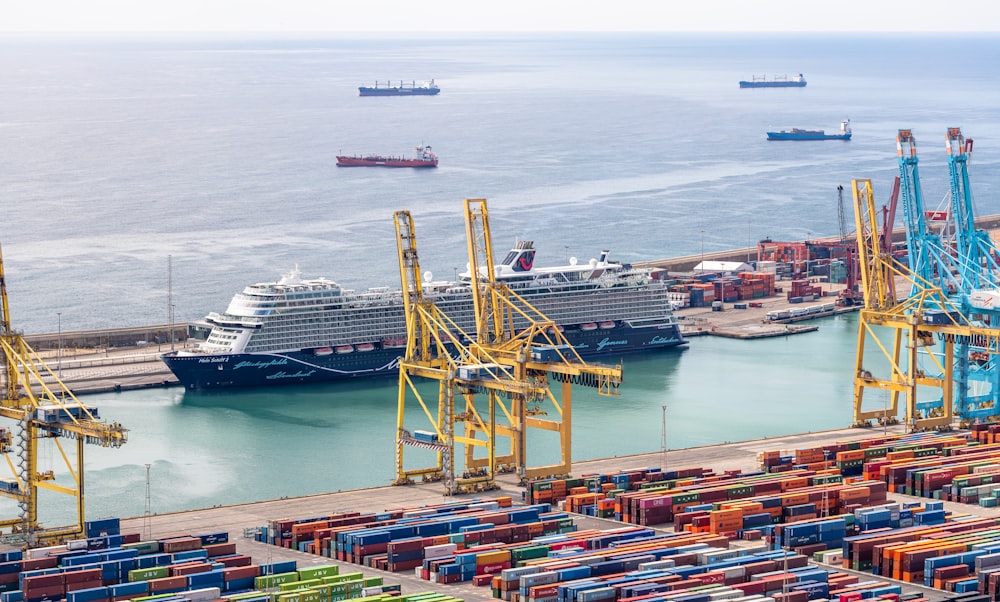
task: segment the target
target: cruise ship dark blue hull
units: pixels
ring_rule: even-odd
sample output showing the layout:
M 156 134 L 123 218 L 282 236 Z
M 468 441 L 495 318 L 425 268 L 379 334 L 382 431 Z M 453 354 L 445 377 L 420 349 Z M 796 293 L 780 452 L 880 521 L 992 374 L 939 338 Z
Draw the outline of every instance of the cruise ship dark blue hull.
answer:
M 238 387 L 251 387 L 295 383 L 317 383 L 348 379 L 397 375 L 398 364 L 406 350 L 400 347 L 383 348 L 376 346 L 371 350 L 340 353 L 317 354 L 316 349 L 282 353 L 240 354 L 179 354 L 173 351 L 162 358 L 184 387 L 192 390 Z M 620 327 L 590 330 L 567 329 L 563 334 L 583 358 L 620 355 L 687 345 L 676 326 L 664 327 L 630 328 Z

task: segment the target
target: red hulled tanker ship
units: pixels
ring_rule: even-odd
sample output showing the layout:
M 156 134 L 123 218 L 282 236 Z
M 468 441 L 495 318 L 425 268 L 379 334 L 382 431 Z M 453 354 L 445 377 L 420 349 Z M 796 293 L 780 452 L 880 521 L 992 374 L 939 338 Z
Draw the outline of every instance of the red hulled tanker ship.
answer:
M 387 167 L 437 167 L 439 158 L 432 151 L 430 146 L 421 146 L 414 149 L 417 153 L 415 157 L 386 156 L 376 155 L 357 155 L 351 156 L 337 155 L 337 166 L 346 167 L 368 166 Z

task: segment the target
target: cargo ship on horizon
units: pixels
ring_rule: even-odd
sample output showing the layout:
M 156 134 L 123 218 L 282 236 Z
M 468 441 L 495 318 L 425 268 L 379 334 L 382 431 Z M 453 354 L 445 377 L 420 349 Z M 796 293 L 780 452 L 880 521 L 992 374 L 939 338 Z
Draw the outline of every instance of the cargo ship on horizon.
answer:
M 750 81 L 743 80 L 739 82 L 739 88 L 765 88 L 788 87 L 805 87 L 807 83 L 801 72 L 797 76 L 790 79 L 786 75 L 782 76 L 777 76 L 769 80 L 764 76 L 759 77 L 753 76 Z
M 775 132 L 767 132 L 767 140 L 850 140 L 852 136 L 850 121 L 846 119 L 841 122 L 839 134 L 826 134 L 824 130 L 808 130 L 797 128 Z
M 400 81 L 397 85 L 391 81 L 382 82 L 376 81 L 374 86 L 359 86 L 359 96 L 404 96 L 435 95 L 439 94 L 440 89 L 433 79 L 426 83 L 418 85 L 415 81 L 408 82 Z
M 224 313 L 210 313 L 204 320 L 204 327 L 211 329 L 207 339 L 194 350 L 170 351 L 161 357 L 183 386 L 190 390 L 316 382 L 395 375 L 405 351 L 407 338 L 402 291 L 383 286 L 356 292 L 325 278 L 303 279 L 297 268 L 277 281 L 252 284 L 234 296 Z M 497 278 L 553 322 L 582 358 L 673 348 L 685 345 L 666 283 L 653 277 L 653 270 L 610 261 L 608 251 L 583 264 L 572 258 L 566 266 L 534 267 L 535 249 L 531 241 L 518 241 L 498 266 Z M 424 298 L 431 300 L 462 329 L 450 335 L 460 338 L 477 330 L 468 271 L 456 281 L 433 281 L 430 276 L 423 282 Z M 524 329 L 528 323 L 514 325 Z
M 402 168 L 406 167 L 419 168 L 438 167 L 438 157 L 432 150 L 430 146 L 415 147 L 416 157 L 369 155 L 356 155 L 352 156 L 338 155 L 336 165 L 342 167 L 387 167 Z

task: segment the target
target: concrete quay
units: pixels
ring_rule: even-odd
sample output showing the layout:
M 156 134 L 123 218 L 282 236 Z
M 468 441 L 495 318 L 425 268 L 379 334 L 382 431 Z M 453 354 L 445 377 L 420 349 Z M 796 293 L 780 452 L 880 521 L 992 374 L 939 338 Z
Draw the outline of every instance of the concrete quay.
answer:
M 171 350 L 170 343 L 140 347 L 93 349 L 64 348 L 60 350 L 45 350 L 38 353 L 48 370 L 43 372 L 42 382 L 51 387 L 59 380 L 75 395 L 80 395 L 159 387 L 175 386 L 179 384 L 177 379 L 160 358 L 161 354 Z M 173 345 L 174 350 L 189 347 L 187 343 Z

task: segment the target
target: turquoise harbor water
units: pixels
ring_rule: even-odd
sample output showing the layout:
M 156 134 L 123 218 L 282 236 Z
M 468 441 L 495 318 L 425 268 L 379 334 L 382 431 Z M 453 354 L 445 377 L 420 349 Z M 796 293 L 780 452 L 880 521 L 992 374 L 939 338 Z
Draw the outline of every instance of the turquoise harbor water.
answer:
M 137 391 L 99 397 L 100 411 L 131 428 L 129 444 L 119 450 L 87 449 L 89 506 L 121 515 L 142 515 L 145 501 L 145 464 L 149 462 L 153 511 L 383 485 L 392 481 L 397 384 L 394 378 L 285 389 L 193 393 L 177 389 Z M 625 383 L 620 397 L 604 397 L 578 387 L 574 392 L 573 457 L 579 460 L 660 451 L 666 405 L 666 441 L 670 449 L 848 426 L 852 420 L 851 391 L 857 314 L 822 319 L 817 332 L 777 338 L 746 341 L 714 337 L 694 337 L 688 349 L 624 357 Z M 529 445 L 529 465 L 546 465 L 558 461 L 558 449 L 550 438 Z M 412 404 L 407 411 L 411 418 L 417 414 Z M 101 485 L 108 482 L 123 485 L 107 488 Z
M 633 261 L 743 247 L 763 237 L 794 240 L 839 234 L 837 186 L 872 177 L 878 199 L 887 200 L 896 166 L 895 133 L 911 127 L 917 139 L 926 205 L 947 195 L 946 128 L 959 125 L 976 146 L 970 169 L 978 214 L 1000 214 L 999 39 L 995 37 L 887 36 L 592 35 L 390 39 L 184 37 L 180 38 L 10 38 L 0 41 L 0 184 L 4 209 L 0 235 L 13 324 L 28 333 L 159 323 L 193 320 L 223 308 L 246 283 L 274 279 L 297 264 L 305 277 L 327 276 L 350 288 L 399 285 L 392 213 L 407 208 L 414 216 L 422 269 L 446 279 L 466 264 L 462 199 L 488 198 L 494 246 L 503 249 L 517 238 L 535 240 L 540 266 L 593 257 L 606 248 L 618 260 Z M 120 450 L 87 449 L 88 516 L 136 516 L 144 512 L 147 463 L 154 512 L 385 484 L 391 479 L 396 387 L 394 380 L 296 388 L 202 394 L 170 389 L 95 396 L 102 415 L 130 427 L 130 442 Z M 759 341 L 700 338 L 683 352 L 627 357 L 621 398 L 575 397 L 574 458 L 582 459 L 660 450 L 665 405 L 667 446 L 682 447 L 846 426 L 849 422 L 856 322 L 850 315 L 822 320 L 816 333 Z M 436 170 L 336 169 L 337 153 L 405 154 L 419 144 L 430 144 L 442 161 Z M 385 78 L 435 79 L 443 91 L 433 98 L 359 98 L 356 86 Z M 765 131 L 795 127 L 832 130 L 849 117 L 855 134 L 850 142 L 767 142 Z M 750 75 L 800 73 L 810 82 L 806 88 L 741 90 L 737 83 Z M 532 463 L 555 451 L 542 441 L 530 449 Z M 53 523 L 69 515 L 53 509 Z

